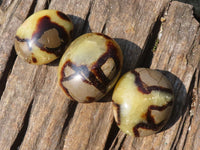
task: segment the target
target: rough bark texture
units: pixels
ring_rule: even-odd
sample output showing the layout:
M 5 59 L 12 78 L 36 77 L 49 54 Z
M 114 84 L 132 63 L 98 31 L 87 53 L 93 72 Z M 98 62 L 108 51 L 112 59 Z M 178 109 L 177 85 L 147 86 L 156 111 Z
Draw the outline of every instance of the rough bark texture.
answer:
M 24 150 L 89 150 L 119 149 L 130 150 L 168 150 L 173 149 L 198 150 L 200 146 L 200 107 L 199 103 L 200 95 L 200 32 L 199 23 L 193 15 L 193 8 L 190 4 L 182 3 L 187 1 L 151 0 L 39 0 L 0 0 L 0 112 L 0 149 L 5 150 L 13 150 L 17 149 Z M 124 62 L 123 73 L 136 67 L 148 67 L 159 70 L 168 77 L 174 87 L 175 97 L 175 106 L 170 120 L 164 129 L 158 134 L 142 138 L 135 138 L 126 135 L 119 130 L 114 121 L 113 116 L 111 100 L 112 91 L 105 97 L 101 101 L 88 104 L 80 104 L 68 100 L 57 84 L 57 71 L 59 60 L 48 65 L 36 66 L 25 63 L 21 59 L 16 56 L 14 47 L 14 38 L 16 30 L 24 20 L 33 13 L 43 9 L 56 9 L 62 11 L 70 16 L 75 27 L 73 35 L 73 39 L 87 32 L 102 32 L 114 38 L 123 50 L 124 58 Z

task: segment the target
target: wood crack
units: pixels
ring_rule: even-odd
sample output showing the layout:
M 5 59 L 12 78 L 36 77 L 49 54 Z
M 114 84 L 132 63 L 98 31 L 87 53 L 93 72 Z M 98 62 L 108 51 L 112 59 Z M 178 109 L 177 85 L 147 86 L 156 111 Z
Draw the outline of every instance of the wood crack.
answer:
M 101 31 L 101 33 L 104 33 L 106 29 L 106 26 L 107 22 L 106 24 L 107 20 L 106 20 Z
M 120 142 L 119 150 L 121 150 L 123 145 L 126 138 L 126 136 L 124 136 L 121 143 Z
M 1 82 L 0 87 L 0 99 L 1 101 L 1 97 L 3 93 L 6 86 L 7 78 L 8 80 L 9 75 L 11 72 L 14 65 L 14 63 L 16 59 L 17 56 L 15 52 L 14 47 L 13 47 L 9 58 L 8 59 L 6 66 L 2 75 L 0 79 L 0 84 Z
M 181 133 L 180 129 L 180 127 L 182 131 L 181 124 L 182 123 L 179 123 L 177 132 L 176 133 L 175 137 L 171 146 L 170 150 L 176 149 L 177 144 L 178 142 L 179 137 L 180 139 L 180 131 Z M 183 119 L 182 118 L 182 120 L 183 120 Z M 178 137 L 178 138 L 177 139 L 177 137 Z
M 171 149 L 177 149 L 177 145 L 181 139 L 182 138 L 184 128 L 187 118 L 188 117 L 190 116 L 189 113 L 191 109 L 192 99 L 192 91 L 194 87 L 195 83 L 195 77 L 196 71 L 195 71 L 192 78 L 188 92 L 186 99 L 188 100 L 186 100 L 187 104 L 186 102 L 186 107 L 188 107 L 180 122 L 179 128 L 177 132 L 177 134 L 174 141 L 175 141 L 172 145 Z M 189 129 L 187 129 L 187 131 L 184 142 L 183 147 L 184 148 L 186 141 Z M 190 121 L 188 127 L 190 127 L 192 121 L 192 117 L 191 116 Z
M 119 129 L 116 124 L 114 120 L 111 126 L 110 132 L 109 132 L 107 140 L 105 146 L 104 150 L 106 150 L 110 148 L 112 144 L 112 143 L 116 137 L 119 131 Z
M 86 33 L 89 29 L 90 31 L 89 25 L 89 21 L 88 20 L 91 13 L 91 8 L 92 10 L 93 4 L 95 2 L 91 1 L 90 0 L 89 7 L 88 12 L 87 12 L 85 21 L 83 25 L 82 32 L 80 33 Z
M 183 147 L 184 150 L 186 143 L 187 139 L 190 129 L 191 124 L 192 122 L 193 116 L 190 117 L 190 118 L 188 127 L 186 135 L 184 140 Z
M 69 125 L 71 120 L 72 120 L 73 117 L 78 103 L 73 101 L 72 100 L 68 106 L 68 110 L 67 113 L 68 115 L 64 123 L 62 130 L 61 134 L 62 132 L 62 134 L 60 138 L 56 149 L 64 149 L 64 142 L 65 142 L 64 140 L 68 132 Z
M 51 0 L 46 0 L 44 7 L 44 9 L 48 9 L 51 2 Z
M 161 23 L 160 18 L 164 15 L 165 9 L 164 9 L 157 18 L 157 19 L 153 27 L 151 32 L 147 38 L 147 40 L 146 44 L 144 48 L 143 54 L 141 55 L 139 60 L 143 60 L 142 61 L 138 61 L 136 65 L 138 67 L 148 67 L 148 69 L 151 65 L 153 57 L 153 50 L 155 45 L 158 38 L 159 32 L 161 28 Z
M 23 125 L 16 138 L 15 141 L 14 140 L 12 147 L 11 145 L 11 150 L 15 150 L 18 149 L 23 141 L 24 138 L 28 127 L 30 117 L 31 111 L 33 104 L 34 99 L 33 98 L 30 104 L 28 109 L 24 118 Z
M 34 13 L 35 8 L 37 4 L 37 0 L 33 0 L 32 4 L 31 5 L 28 13 L 26 17 L 27 18 Z

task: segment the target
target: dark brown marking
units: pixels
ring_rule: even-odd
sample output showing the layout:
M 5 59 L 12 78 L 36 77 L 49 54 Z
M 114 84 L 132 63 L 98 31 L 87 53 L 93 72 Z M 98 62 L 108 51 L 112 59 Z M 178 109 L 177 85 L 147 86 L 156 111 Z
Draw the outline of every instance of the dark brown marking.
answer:
M 96 35 L 102 36 L 106 39 L 108 40 L 112 40 L 113 39 L 108 36 L 104 34 L 100 33 L 96 33 Z
M 33 63 L 37 63 L 37 59 L 33 56 L 32 57 L 32 61 Z
M 116 119 L 117 122 L 118 127 L 120 124 L 120 120 L 121 122 L 120 117 L 120 105 L 116 103 L 112 100 L 113 106 L 114 107 L 118 108 L 117 109 L 117 121 Z
M 36 27 L 37 27 L 33 34 L 31 39 L 21 39 L 20 37 L 16 36 L 16 39 L 20 42 L 27 42 L 28 46 L 29 46 L 29 50 L 33 50 L 32 49 L 31 45 L 34 43 L 35 44 L 42 50 L 47 52 L 48 53 L 52 53 L 56 55 L 57 56 L 61 56 L 65 50 L 66 47 L 70 41 L 70 38 L 68 34 L 62 26 L 58 25 L 58 24 L 51 21 L 49 16 L 44 16 L 39 19 L 38 20 Z M 51 46 L 51 48 L 44 45 L 38 41 L 46 31 L 51 30 L 51 29 L 55 29 L 59 32 L 58 33 L 60 40 L 61 44 L 59 46 L 52 48 Z
M 86 97 L 88 103 L 96 101 L 95 100 L 95 98 L 93 97 L 88 97 L 90 96 Z
M 30 44 L 29 45 L 30 41 L 29 39 L 22 39 L 18 36 L 15 36 L 15 39 L 19 42 L 26 42 L 26 44 L 27 44 L 30 51 L 32 50 L 32 48 Z
M 67 96 L 68 94 L 68 96 L 71 100 L 75 101 L 75 100 L 70 94 L 67 88 L 64 87 L 62 83 L 65 76 L 64 71 L 64 70 L 66 66 L 67 65 L 63 65 L 61 69 L 60 76 L 61 74 L 61 79 L 59 80 L 59 84 L 63 90 L 66 94 Z
M 59 17 L 67 21 L 71 22 L 71 21 L 68 16 L 63 13 L 59 11 L 56 12 Z
M 27 42 L 29 40 L 27 39 L 22 39 L 18 36 L 15 36 L 16 40 L 20 42 Z
M 147 121 L 147 123 L 142 122 L 137 124 L 133 129 L 133 131 L 136 137 L 140 137 L 138 129 L 140 128 L 147 129 L 151 130 L 156 131 L 162 127 L 165 121 L 166 120 L 161 121 L 160 123 L 156 124 L 154 118 L 151 113 L 152 110 L 162 111 L 168 107 L 173 105 L 173 100 L 169 102 L 167 102 L 169 103 L 163 106 L 160 106 L 152 105 L 148 107 L 148 112 L 141 117 L 146 117 Z M 171 89 L 157 86 L 148 86 L 144 83 L 142 81 L 140 77 L 139 73 L 138 73 L 134 70 L 131 72 L 136 76 L 135 83 L 138 87 L 138 90 L 143 93 L 146 94 L 150 94 L 153 90 L 166 92 L 171 94 L 173 93 Z
M 140 123 L 136 125 L 133 129 L 134 135 L 137 137 L 141 136 L 140 135 L 138 129 L 141 128 L 150 130 L 157 131 L 164 123 L 164 121 L 163 121 L 158 124 L 154 124 Z
M 94 68 L 92 70 L 96 77 L 98 77 L 99 80 L 102 80 L 100 81 L 106 85 L 110 82 L 110 79 L 106 77 L 106 76 L 100 67 L 101 66 L 96 66 L 94 67 L 95 66 L 91 67 Z
M 148 110 L 146 114 L 147 122 L 147 123 L 142 122 L 137 124 L 133 129 L 133 132 L 136 137 L 139 137 L 140 135 L 138 130 L 139 128 L 152 130 L 154 131 L 158 131 L 164 124 L 165 120 L 161 121 L 160 123 L 156 124 L 154 118 L 151 113 L 152 110 L 162 111 L 168 107 L 173 105 L 173 101 L 168 102 L 166 105 L 160 106 L 152 105 L 148 107 Z
M 50 17 L 46 16 L 41 17 L 38 21 L 37 26 L 37 27 L 35 31 L 32 36 L 32 39 L 36 39 L 35 42 L 36 42 L 35 44 L 43 50 L 48 52 L 49 53 L 53 53 L 57 56 L 58 56 L 62 55 L 65 50 L 65 48 L 70 39 L 69 40 L 68 34 L 63 27 L 57 24 L 58 23 L 51 22 Z M 60 39 L 61 39 L 61 45 L 57 47 L 53 48 L 43 47 L 45 46 L 38 42 L 38 41 L 44 33 L 44 32 L 54 28 L 58 31 Z
M 155 110 L 162 111 L 168 107 L 168 106 L 172 106 L 173 104 L 173 100 L 169 102 L 165 105 L 161 106 L 152 105 L 150 106 L 149 107 L 150 110 Z
M 121 65 L 119 56 L 118 55 L 118 51 L 117 47 L 115 47 L 113 43 L 109 41 L 105 44 L 107 45 L 107 50 L 97 61 L 92 67 L 92 70 L 95 74 L 102 82 L 103 83 L 106 85 L 108 85 L 110 83 L 110 79 L 107 77 L 105 75 L 101 69 L 101 66 L 110 58 L 112 58 L 114 60 L 116 69 L 114 74 L 116 76 L 120 70 L 120 65 Z M 115 77 L 110 77 L 113 78 Z
M 88 70 L 87 66 L 83 65 L 79 66 L 77 66 L 70 61 L 66 61 L 66 62 L 63 66 L 62 71 L 64 75 L 64 68 L 68 66 L 73 70 L 75 71 L 75 73 L 71 75 L 66 77 L 65 74 L 61 80 L 61 82 L 65 81 L 69 81 L 69 80 L 73 79 L 74 76 L 78 74 L 82 76 L 82 81 L 89 84 L 94 86 L 98 89 L 103 93 L 105 93 L 107 88 L 107 86 L 99 81 L 96 77 L 92 72 Z
M 147 86 L 141 79 L 139 73 L 134 70 L 130 71 L 134 74 L 136 78 L 135 79 L 135 83 L 137 86 L 139 91 L 145 94 L 150 94 L 153 90 L 157 91 L 161 91 L 169 93 L 173 94 L 171 93 L 173 93 L 171 89 L 157 86 Z
M 116 71 L 117 73 L 120 69 L 121 65 L 120 59 L 119 56 L 120 58 L 118 51 L 118 49 L 112 42 L 108 41 L 106 45 L 107 45 L 107 49 L 109 49 L 107 51 L 109 52 L 107 52 L 109 56 L 108 58 L 111 58 L 109 57 L 113 58 L 114 61 L 116 66 Z

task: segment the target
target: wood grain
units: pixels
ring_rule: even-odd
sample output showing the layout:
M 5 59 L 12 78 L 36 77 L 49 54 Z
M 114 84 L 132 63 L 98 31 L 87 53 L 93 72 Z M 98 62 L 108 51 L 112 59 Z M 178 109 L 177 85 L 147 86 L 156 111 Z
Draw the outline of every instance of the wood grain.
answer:
M 192 6 L 181 2 L 166 0 L 134 0 L 130 1 L 126 0 L 26 0 L 3 0 L 0 4 L 0 115 L 0 149 L 5 150 L 14 149 L 33 150 L 76 150 L 85 149 L 90 150 L 117 149 L 134 150 L 153 149 L 157 150 L 182 149 L 188 150 L 191 149 L 198 150 L 200 138 L 199 120 L 200 78 L 200 42 L 200 37 L 199 22 L 194 18 Z M 170 80 L 173 85 L 176 99 L 173 114 L 168 124 L 163 131 L 155 135 L 143 138 L 134 138 L 126 135 L 119 130 L 113 119 L 111 99 L 112 91 L 99 102 L 87 104 L 80 104 L 68 100 L 57 84 L 57 71 L 59 60 L 48 65 L 38 66 L 31 65 L 24 62 L 16 56 L 13 45 L 15 33 L 17 29 L 23 20 L 35 12 L 43 9 L 57 9 L 69 15 L 75 27 L 73 34 L 73 39 L 87 32 L 102 32 L 114 38 L 123 50 L 124 58 L 124 62 L 123 73 L 136 67 L 148 67 L 161 70 Z M 156 40 L 160 43 L 155 47 L 156 51 L 152 53 L 153 48 Z M 165 18 L 163 22 L 160 21 L 161 17 Z

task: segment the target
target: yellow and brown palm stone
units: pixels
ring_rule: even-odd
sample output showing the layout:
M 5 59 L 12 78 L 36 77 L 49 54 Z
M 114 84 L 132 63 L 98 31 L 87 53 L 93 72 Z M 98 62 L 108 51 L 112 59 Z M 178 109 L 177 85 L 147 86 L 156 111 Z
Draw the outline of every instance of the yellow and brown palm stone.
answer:
M 56 10 L 44 10 L 37 12 L 32 15 L 25 20 L 23 24 L 19 27 L 16 33 L 15 40 L 15 49 L 17 54 L 23 59 L 27 62 L 31 64 L 38 64 L 36 65 L 46 64 L 51 62 L 59 57 L 63 54 L 65 50 L 67 45 L 69 44 L 71 40 L 70 33 L 73 29 L 73 25 L 71 21 L 68 16 L 61 12 Z
M 112 96 L 113 104 L 114 116 L 117 123 L 119 127 L 124 133 L 137 137 L 143 136 L 147 136 L 155 133 L 161 130 L 164 126 L 169 118 L 172 111 L 174 97 L 172 87 L 169 81 L 162 73 L 155 70 L 144 68 L 138 68 L 128 72 L 122 76 L 116 85 Z
M 58 80 L 59 84 L 66 94 L 69 99 L 78 101 L 79 102 L 91 102 L 96 101 L 100 99 L 113 87 L 117 80 L 120 74 L 122 66 L 123 60 L 122 52 L 118 44 L 111 38 L 106 35 L 99 33 L 88 33 L 79 37 L 72 42 L 62 57 L 59 66 L 58 76 Z

